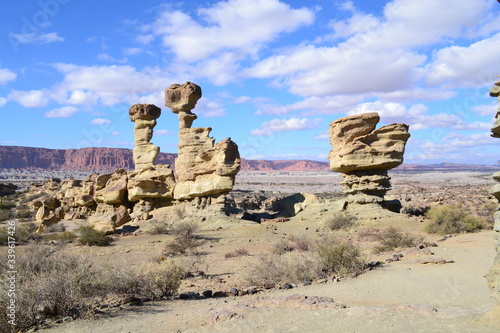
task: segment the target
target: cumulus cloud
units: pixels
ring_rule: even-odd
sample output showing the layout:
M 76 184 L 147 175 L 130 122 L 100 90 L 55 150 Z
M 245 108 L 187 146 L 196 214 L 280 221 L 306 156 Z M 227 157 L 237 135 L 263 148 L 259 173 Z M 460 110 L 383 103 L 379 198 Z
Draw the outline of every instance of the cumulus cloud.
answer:
M 49 118 L 60 118 L 69 117 L 73 115 L 79 111 L 80 110 L 76 107 L 72 106 L 64 106 L 66 107 L 57 108 L 46 112 L 44 115 Z
M 49 100 L 49 95 L 47 91 L 41 90 L 20 91 L 16 90 L 12 90 L 8 95 L 8 99 L 16 101 L 20 104 L 25 107 L 42 107 L 46 106 Z
M 179 58 L 189 62 L 195 62 L 211 56 L 221 51 L 228 50 L 250 54 L 256 53 L 264 43 L 274 40 L 280 33 L 292 31 L 303 25 L 311 24 L 314 19 L 314 12 L 306 8 L 292 9 L 288 4 L 275 0 L 230 0 L 218 2 L 209 7 L 198 9 L 196 19 L 181 11 L 165 8 L 154 23 L 143 28 L 147 31 L 145 35 L 145 41 L 152 40 L 146 36 L 160 37 L 164 46 L 168 48 Z
M 227 113 L 225 109 L 221 103 L 215 100 L 211 100 L 204 97 L 202 97 L 197 103 L 195 111 L 198 114 L 202 117 L 219 117 L 227 115 Z
M 494 81 L 494 76 L 490 73 L 496 73 L 498 69 L 498 54 L 500 54 L 500 32 L 493 36 L 467 46 L 452 46 L 441 49 L 436 53 L 432 62 L 428 67 L 426 81 L 431 85 L 436 85 L 446 83 L 453 87 L 473 87 L 489 85 Z
M 333 45 L 326 43 L 328 36 L 318 45 L 304 44 L 284 50 L 258 62 L 244 73 L 247 77 L 262 78 L 273 78 L 281 85 L 288 88 L 290 92 L 303 96 L 323 96 L 335 94 L 369 94 L 390 93 L 398 91 L 409 91 L 420 82 L 421 78 L 433 71 L 427 64 L 429 59 L 419 49 L 447 41 L 468 37 L 474 37 L 478 25 L 483 25 L 495 20 L 488 12 L 493 5 L 491 1 L 481 0 L 462 1 L 458 0 L 443 1 L 427 0 L 420 1 L 406 0 L 394 0 L 385 5 L 383 17 L 375 17 L 371 14 L 364 14 L 352 8 L 352 3 L 346 3 L 353 14 L 348 19 L 329 22 L 334 32 L 329 36 L 331 40 L 342 39 L 339 43 Z M 483 57 L 488 59 L 487 65 L 492 64 L 491 59 L 498 51 L 495 46 L 484 50 L 488 52 Z M 471 61 L 470 67 L 476 67 L 481 61 Z M 480 24 L 477 20 L 478 17 L 486 18 Z M 438 58 L 447 56 L 438 54 Z M 436 73 L 442 80 L 442 74 Z
M 38 33 L 15 34 L 14 33 L 9 35 L 18 42 L 16 43 L 25 44 L 46 44 L 56 42 L 63 42 L 64 38 L 60 36 L 57 32 L 50 33 L 42 33 L 38 34 Z
M 265 122 L 257 129 L 252 130 L 250 133 L 253 136 L 269 136 L 276 132 L 291 131 L 311 129 L 317 128 L 322 121 L 321 118 L 308 119 L 310 118 L 290 118 L 288 119 L 274 119 Z
M 109 124 L 113 123 L 110 120 L 102 118 L 96 118 L 92 120 L 91 119 L 90 123 L 96 125 Z
M 17 74 L 13 72 L 6 68 L 1 68 L 0 71 L 0 85 L 3 85 L 11 81 L 13 81 L 17 78 Z
M 7 98 L 1 97 L 0 98 L 0 107 L 4 106 L 9 100 Z
M 474 122 L 464 120 L 459 115 L 444 113 L 432 114 L 428 114 L 428 107 L 422 104 L 415 104 L 408 108 L 404 104 L 390 102 L 384 103 L 380 101 L 363 103 L 353 110 L 347 113 L 350 115 L 371 112 L 377 112 L 380 116 L 382 121 L 386 123 L 405 123 L 410 125 L 410 130 L 416 130 L 425 129 L 433 127 L 444 128 L 450 128 L 460 130 L 487 130 L 491 127 L 491 123 L 474 121 Z
M 163 71 L 158 68 L 144 68 L 141 72 L 129 65 L 97 66 L 79 66 L 71 64 L 62 64 L 60 63 L 53 66 L 64 75 L 63 80 L 53 88 L 52 97 L 61 103 L 68 103 L 77 105 L 82 104 L 94 104 L 101 103 L 108 106 L 118 104 L 126 101 L 139 99 L 141 95 L 161 91 L 170 84 L 172 79 Z
M 267 114 L 282 115 L 291 113 L 299 110 L 303 115 L 310 116 L 315 115 L 336 114 L 345 113 L 353 108 L 365 98 L 360 95 L 337 95 L 335 96 L 315 97 L 310 97 L 298 102 L 286 105 L 281 105 L 269 100 L 260 100 L 254 101 L 258 108 L 256 112 L 257 115 Z

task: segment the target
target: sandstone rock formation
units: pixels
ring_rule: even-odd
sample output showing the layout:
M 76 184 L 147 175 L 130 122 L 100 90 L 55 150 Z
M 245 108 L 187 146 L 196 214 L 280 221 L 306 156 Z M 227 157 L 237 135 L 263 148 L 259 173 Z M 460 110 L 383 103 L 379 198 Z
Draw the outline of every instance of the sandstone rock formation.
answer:
M 494 296 L 500 303 L 500 204 L 494 214 L 494 229 L 493 231 L 496 242 L 495 247 L 497 253 L 493 267 L 488 275 L 488 283 L 494 294 Z M 490 97 L 497 97 L 499 101 L 499 106 L 495 118 L 496 118 L 494 126 L 491 130 L 493 135 L 491 136 L 500 138 L 500 81 L 497 81 L 494 86 L 490 90 Z M 499 184 L 495 185 L 490 191 L 500 203 L 500 172 L 496 172 L 493 177 Z
M 343 173 L 344 180 L 341 185 L 344 193 L 348 194 L 347 204 L 383 204 L 385 193 L 391 188 L 390 181 L 387 171 L 402 164 L 405 145 L 410 136 L 407 124 L 392 124 L 376 129 L 375 128 L 380 119 L 378 113 L 366 113 L 358 115 L 344 117 L 332 122 L 329 130 L 330 142 L 333 148 L 329 154 L 330 168 L 334 171 Z
M 161 109 L 152 104 L 136 104 L 131 106 L 129 110 L 130 120 L 135 122 L 134 133 L 134 142 L 135 146 L 133 151 L 134 157 L 135 171 L 140 170 L 152 166 L 159 152 L 159 147 L 153 145 L 150 141 L 153 135 L 153 129 L 156 125 L 156 120 L 161 114 Z
M 38 231 L 42 231 L 44 227 L 57 222 L 63 218 L 89 217 L 89 224 L 100 230 L 110 233 L 114 232 L 116 228 L 133 219 L 138 220 L 150 218 L 150 210 L 166 206 L 181 205 L 190 209 L 204 209 L 217 213 L 225 209 L 225 194 L 232 190 L 236 174 L 240 167 L 240 159 L 237 145 L 228 138 L 216 144 L 209 134 L 212 128 L 190 128 L 197 116 L 191 112 L 201 95 L 201 88 L 189 82 L 183 85 L 173 85 L 166 90 L 166 103 L 179 116 L 179 152 L 176 161 L 176 176 L 168 164 L 154 164 L 160 148 L 151 143 L 156 120 L 161 114 L 160 108 L 151 104 L 136 104 L 129 108 L 130 121 L 135 122 L 134 132 L 135 144 L 133 152 L 135 171 L 119 169 L 111 174 L 98 175 L 94 174 L 81 181 L 70 179 L 62 181 L 54 179 L 37 188 L 33 188 L 34 199 L 27 202 L 37 211 L 36 218 L 40 225 Z
M 209 136 L 212 128 L 191 128 L 193 122 L 197 117 L 192 111 L 202 94 L 200 87 L 187 81 L 184 85 L 174 84 L 167 88 L 165 92 L 165 103 L 174 113 L 178 114 L 179 124 L 179 133 L 178 156 L 175 161 L 176 183 L 174 194 L 174 199 L 183 200 L 203 196 L 221 195 L 230 192 L 234 184 L 235 177 L 240 168 L 241 162 L 237 145 L 228 138 L 216 144 L 214 139 Z

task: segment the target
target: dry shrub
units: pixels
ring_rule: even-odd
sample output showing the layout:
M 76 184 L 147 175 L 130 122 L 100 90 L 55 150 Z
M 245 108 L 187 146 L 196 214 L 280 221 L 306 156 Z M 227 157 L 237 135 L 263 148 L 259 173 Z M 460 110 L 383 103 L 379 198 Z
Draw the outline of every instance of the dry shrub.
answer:
M 14 236 L 10 233 L 12 229 L 9 229 L 8 226 L 0 227 L 0 245 L 8 245 L 8 236 L 15 238 L 17 244 L 24 244 L 31 240 L 36 240 L 41 237 L 35 233 L 37 226 L 35 223 L 16 223 L 14 227 L 15 227 L 15 232 Z
M 172 261 L 168 259 L 160 262 L 150 262 L 143 264 L 140 268 L 146 286 L 146 290 L 149 292 L 150 296 L 157 297 L 166 297 L 174 295 L 177 291 L 180 285 L 182 279 L 186 273 L 183 269 Z
M 247 250 L 244 248 L 240 248 L 238 249 L 234 250 L 236 251 L 226 253 L 225 256 L 226 259 L 238 257 L 244 256 L 248 256 L 249 254 L 248 250 Z
M 320 257 L 322 266 L 321 268 L 324 273 L 328 275 L 349 276 L 355 276 L 361 274 L 366 267 L 366 261 L 359 246 L 356 245 L 351 242 L 340 240 L 332 236 L 326 236 L 319 238 L 316 244 L 316 251 Z
M 190 221 L 188 222 L 181 222 L 174 224 L 172 228 L 171 233 L 176 236 L 174 240 L 168 242 L 165 247 L 164 254 L 172 256 L 176 255 L 183 254 L 193 253 L 197 247 L 201 245 L 201 243 L 195 234 L 199 229 L 199 225 L 194 222 Z
M 59 246 L 37 245 L 28 245 L 17 248 L 16 277 L 16 327 L 7 323 L 8 318 L 4 315 L 0 316 L 0 328 L 12 327 L 12 332 L 18 332 L 43 323 L 46 318 L 60 319 L 69 316 L 74 318 L 87 316 L 91 314 L 94 307 L 99 305 L 105 297 L 113 295 L 140 295 L 155 298 L 161 298 L 175 294 L 185 273 L 181 268 L 171 261 L 156 263 L 147 263 L 138 268 L 127 266 L 118 266 L 107 263 L 103 265 L 92 263 L 88 257 L 71 253 Z M 5 310 L 10 300 L 6 291 L 0 294 L 0 306 Z M 8 268 L 4 265 L 0 265 L 0 283 L 6 283 Z
M 246 273 L 246 279 L 249 284 L 260 285 L 267 283 L 291 282 L 296 283 L 304 281 L 311 281 L 317 278 L 323 274 L 321 270 L 320 258 L 315 253 L 307 253 L 293 252 L 282 255 L 274 254 L 261 256 L 256 263 Z
M 64 224 L 58 223 L 51 225 L 45 228 L 44 229 L 45 232 L 51 233 L 58 232 L 62 232 L 66 231 L 66 226 L 65 228 Z
M 447 234 L 476 232 L 487 227 L 487 223 L 485 220 L 475 216 L 470 215 L 464 207 L 460 205 L 444 205 L 446 206 L 433 207 L 426 213 L 426 217 L 430 220 L 424 225 L 424 230 L 429 233 L 434 233 L 443 235 Z
M 339 240 L 331 236 L 326 236 L 320 238 L 310 246 L 308 251 L 293 251 L 283 252 L 280 254 L 275 252 L 269 255 L 260 257 L 257 262 L 246 274 L 248 282 L 252 284 L 261 284 L 270 282 L 274 283 L 283 282 L 296 283 L 304 281 L 327 277 L 332 275 L 345 276 L 353 276 L 361 274 L 366 267 L 366 262 L 360 248 L 352 243 Z
M 170 229 L 170 224 L 164 221 L 160 221 L 154 220 L 149 223 L 149 224 L 146 232 L 153 235 L 160 234 L 168 234 Z
M 105 232 L 97 230 L 90 226 L 83 226 L 77 229 L 80 234 L 78 241 L 81 245 L 96 246 L 109 246 L 115 240 L 108 235 L 107 236 Z
M 374 252 L 377 253 L 389 251 L 399 248 L 405 248 L 412 247 L 416 246 L 423 241 L 423 238 L 419 236 L 415 236 L 408 233 L 404 233 L 399 229 L 392 227 L 378 234 L 374 235 L 375 240 L 379 241 L 380 245 L 374 246 Z
M 70 243 L 74 241 L 78 238 L 78 236 L 72 232 L 68 231 L 65 231 L 61 233 L 51 233 L 47 235 L 43 236 L 43 241 L 47 242 L 51 242 L 59 244 L 66 244 Z
M 344 212 L 342 213 L 337 213 L 330 218 L 326 223 L 326 226 L 332 230 L 347 230 L 352 228 L 356 226 L 357 224 L 357 218 L 354 216 Z
M 277 243 L 274 246 L 273 252 L 276 254 L 281 255 L 288 252 L 297 251 L 310 251 L 313 246 L 313 242 L 306 236 L 300 235 L 302 236 L 289 235 L 286 239 L 282 239 Z

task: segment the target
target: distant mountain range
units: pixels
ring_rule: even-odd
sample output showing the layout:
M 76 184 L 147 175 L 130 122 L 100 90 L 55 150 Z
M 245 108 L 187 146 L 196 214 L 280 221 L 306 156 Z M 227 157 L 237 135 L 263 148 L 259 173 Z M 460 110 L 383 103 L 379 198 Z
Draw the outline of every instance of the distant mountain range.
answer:
M 54 149 L 14 146 L 0 146 L 0 169 L 33 170 L 87 171 L 108 172 L 121 168 L 132 170 L 134 167 L 132 150 L 123 148 L 93 148 L 71 149 Z M 241 171 L 323 171 L 330 170 L 328 162 L 305 160 L 252 160 L 242 159 Z M 404 164 L 394 170 L 409 171 L 447 171 L 460 170 L 495 171 L 500 169 L 500 163 L 494 166 L 467 164 L 457 164 L 445 162 L 445 163 L 426 165 Z M 156 164 L 168 164 L 173 165 L 177 154 L 169 153 L 160 153 L 156 160 Z

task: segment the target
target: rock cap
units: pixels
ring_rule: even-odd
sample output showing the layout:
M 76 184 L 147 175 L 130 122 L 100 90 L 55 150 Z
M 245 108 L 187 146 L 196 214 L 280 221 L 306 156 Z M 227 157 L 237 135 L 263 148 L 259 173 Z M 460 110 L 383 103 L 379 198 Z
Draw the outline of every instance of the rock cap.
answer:
M 153 104 L 135 104 L 130 107 L 129 112 L 130 119 L 133 123 L 137 120 L 154 120 L 160 117 L 161 113 L 161 109 L 155 105 Z

